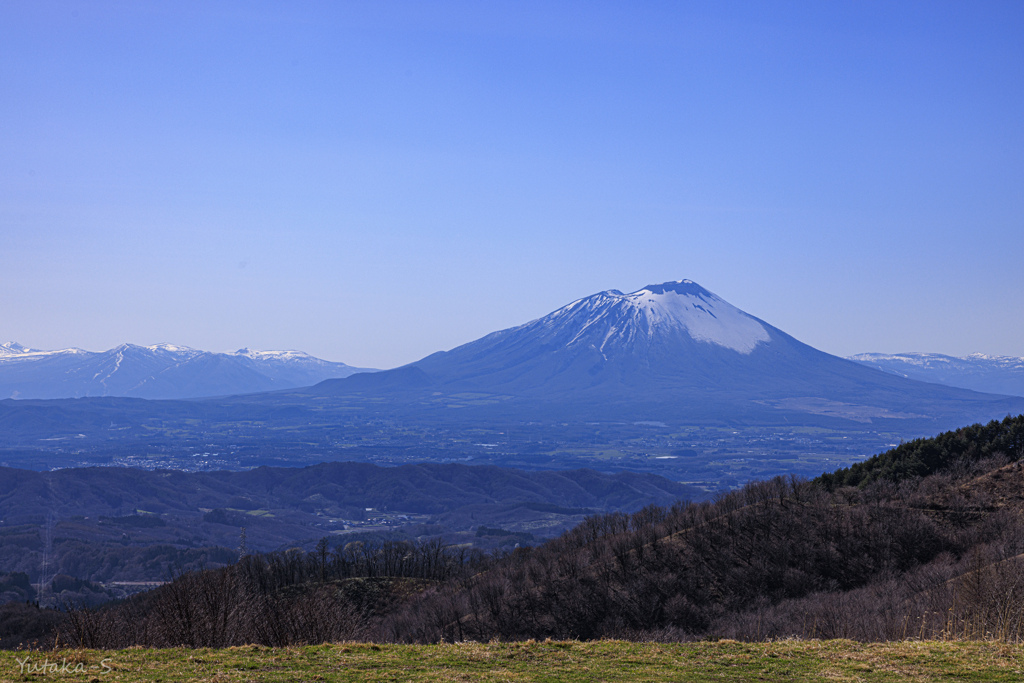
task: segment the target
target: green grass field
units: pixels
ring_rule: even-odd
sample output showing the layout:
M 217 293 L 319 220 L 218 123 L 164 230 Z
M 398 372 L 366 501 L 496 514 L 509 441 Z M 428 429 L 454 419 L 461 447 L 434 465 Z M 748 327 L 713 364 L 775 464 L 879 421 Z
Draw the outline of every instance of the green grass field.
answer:
M 344 644 L 289 648 L 239 647 L 218 650 L 132 649 L 117 651 L 65 650 L 54 652 L 0 652 L 0 681 L 203 681 L 214 683 L 257 681 L 658 681 L 1024 681 L 1024 646 L 982 642 L 915 642 L 863 644 L 849 641 L 787 641 L 770 643 L 706 642 L 691 644 L 669 644 L 602 641 L 598 642 L 543 642 L 415 646 Z

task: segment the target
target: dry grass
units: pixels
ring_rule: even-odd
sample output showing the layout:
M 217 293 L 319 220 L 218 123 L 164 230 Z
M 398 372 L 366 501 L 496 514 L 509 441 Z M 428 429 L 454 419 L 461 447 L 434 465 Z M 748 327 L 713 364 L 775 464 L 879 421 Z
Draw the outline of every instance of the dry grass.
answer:
M 0 681 L 189 681 L 219 683 L 258 681 L 701 681 L 939 681 L 1019 681 L 1024 679 L 1024 646 L 982 642 L 913 641 L 865 644 L 848 641 L 789 641 L 750 643 L 723 641 L 686 644 L 637 643 L 617 641 L 579 642 L 470 643 L 431 646 L 339 644 L 295 648 L 234 647 L 220 650 L 132 649 L 117 651 L 66 650 L 53 652 L 0 652 Z

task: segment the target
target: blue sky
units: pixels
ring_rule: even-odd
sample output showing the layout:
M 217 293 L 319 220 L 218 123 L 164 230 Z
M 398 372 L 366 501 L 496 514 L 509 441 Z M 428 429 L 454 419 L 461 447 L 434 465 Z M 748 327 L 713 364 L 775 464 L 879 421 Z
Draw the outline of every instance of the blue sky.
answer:
M 1024 2 L 286 2 L 59 2 L 6 0 L 0 7 L 0 335 L 39 348 L 169 342 L 209 349 L 294 348 L 356 365 L 390 367 L 532 319 L 579 297 L 606 289 L 635 290 L 649 283 L 689 278 L 799 339 L 831 353 L 919 351 L 1024 355 Z

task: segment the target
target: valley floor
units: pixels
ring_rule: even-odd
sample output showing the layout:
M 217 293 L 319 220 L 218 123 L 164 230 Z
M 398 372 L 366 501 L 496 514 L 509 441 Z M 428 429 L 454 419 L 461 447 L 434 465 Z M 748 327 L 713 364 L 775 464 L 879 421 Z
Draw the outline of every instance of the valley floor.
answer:
M 867 644 L 844 640 L 747 643 L 724 641 L 681 644 L 637 643 L 618 641 L 576 642 L 472 643 L 414 646 L 402 645 L 340 644 L 293 648 L 239 647 L 215 650 L 163 649 L 24 651 L 0 651 L 0 681 L 203 681 L 220 683 L 258 681 L 751 681 L 763 680 L 812 681 L 1018 681 L 1024 679 L 1024 646 L 990 642 L 911 641 Z

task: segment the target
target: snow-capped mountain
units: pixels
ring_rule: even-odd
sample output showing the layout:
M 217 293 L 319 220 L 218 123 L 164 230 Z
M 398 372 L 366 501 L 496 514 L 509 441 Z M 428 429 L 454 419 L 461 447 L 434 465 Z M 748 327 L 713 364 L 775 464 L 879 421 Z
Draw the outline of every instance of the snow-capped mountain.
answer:
M 864 353 L 849 358 L 854 361 L 903 377 L 991 393 L 1024 396 L 1024 358 L 1008 356 L 994 356 L 977 353 L 959 357 L 930 353 L 908 353 L 894 354 Z
M 254 351 L 247 349 L 226 353 L 214 353 L 171 344 L 144 346 L 124 344 L 104 352 L 90 352 L 75 348 L 50 351 L 30 349 L 15 342 L 0 344 L 0 398 L 74 398 L 90 396 L 126 396 L 144 398 L 189 398 L 258 392 L 308 386 L 329 378 L 345 377 L 366 370 L 341 363 L 325 361 L 298 351 Z
M 690 280 L 651 285 L 627 295 L 612 289 L 573 302 L 537 320 L 492 334 L 449 351 L 437 353 L 399 369 L 320 383 L 313 391 L 333 395 L 403 393 L 420 405 L 457 405 L 474 411 L 490 399 L 499 411 L 529 404 L 536 415 L 620 415 L 626 420 L 646 416 L 686 421 L 690 417 L 778 421 L 785 412 L 866 422 L 881 419 L 930 421 L 941 416 L 973 420 L 1004 416 L 1013 409 L 1024 410 L 1024 402 L 921 383 L 878 371 L 817 350 L 732 305 Z
M 0 345 L 0 362 L 5 360 L 24 359 L 36 359 L 48 356 L 59 355 L 64 355 L 85 354 L 90 353 L 78 348 L 70 348 L 53 351 L 45 351 L 26 347 L 16 342 L 7 342 Z
M 653 285 L 629 294 L 611 290 L 578 300 L 520 329 L 527 334 L 538 333 L 549 340 L 571 335 L 565 347 L 590 345 L 607 357 L 606 353 L 635 353 L 637 345 L 645 346 L 655 339 L 655 335 L 685 335 L 695 341 L 709 343 L 749 355 L 759 344 L 771 341 L 768 332 L 760 322 L 689 280 Z
M 649 286 L 627 295 L 613 289 L 580 299 L 525 325 L 494 333 L 448 352 L 435 354 L 413 364 L 429 375 L 482 390 L 496 380 L 518 394 L 551 395 L 584 388 L 591 393 L 597 386 L 648 386 L 670 377 L 695 381 L 704 376 L 718 375 L 721 379 L 728 367 L 744 365 L 756 352 L 772 345 L 771 327 L 747 314 L 689 280 Z

